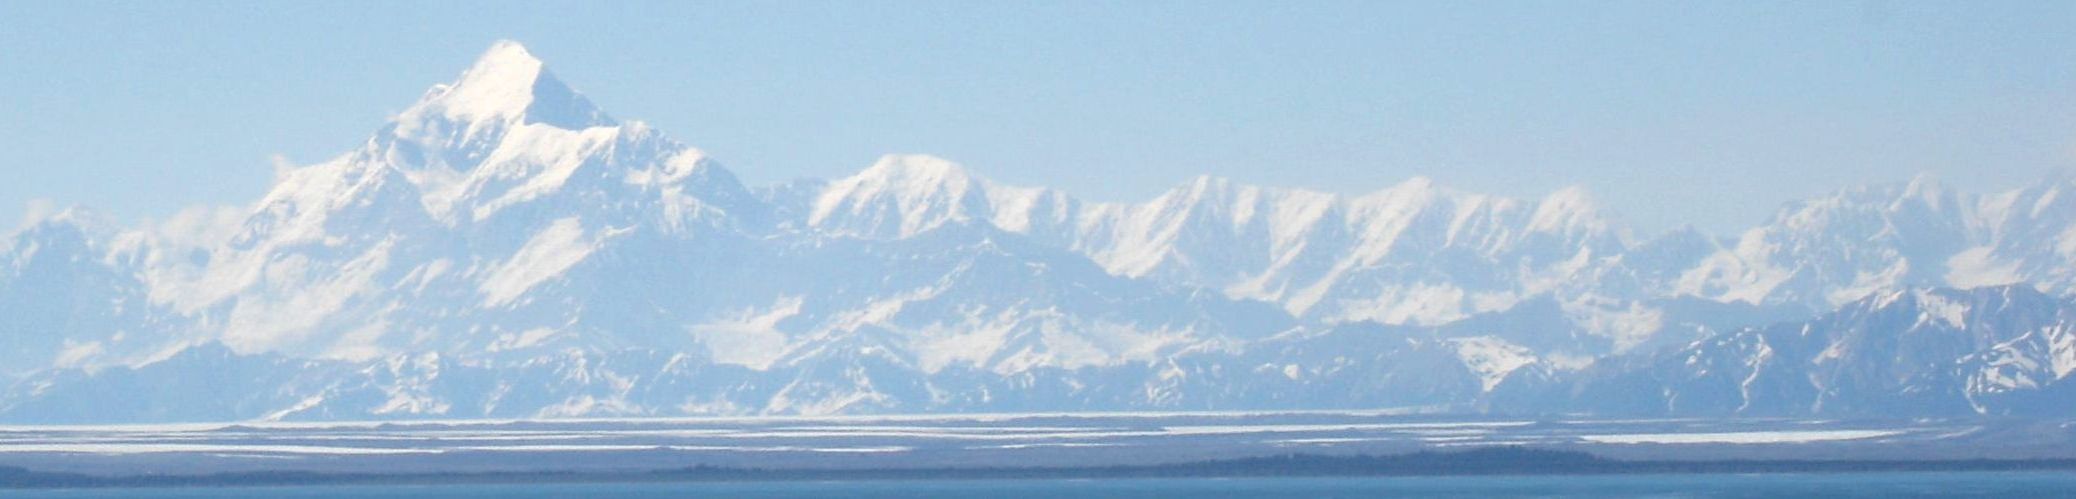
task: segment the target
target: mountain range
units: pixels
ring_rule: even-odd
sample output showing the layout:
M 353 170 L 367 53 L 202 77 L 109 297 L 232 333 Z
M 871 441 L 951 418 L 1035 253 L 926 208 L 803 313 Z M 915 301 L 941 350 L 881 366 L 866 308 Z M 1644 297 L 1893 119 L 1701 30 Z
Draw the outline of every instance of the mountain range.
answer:
M 887 155 L 849 178 L 747 186 L 716 160 L 639 122 L 616 119 L 564 84 L 519 43 L 498 42 L 454 82 L 435 86 L 357 147 L 327 162 L 284 170 L 264 197 L 245 207 L 193 210 L 166 222 L 124 227 L 78 207 L 33 221 L 0 245 L 0 421 L 104 422 L 1048 411 L 1277 410 L 1383 407 L 1466 413 L 1722 416 L 1938 416 L 2058 414 L 2076 406 L 2076 194 L 2076 179 L 2056 178 L 2000 194 L 1965 194 L 1925 177 L 1846 190 L 1785 206 L 1767 223 L 1728 237 L 1686 228 L 1640 238 L 1576 187 L 1525 200 L 1460 191 L 1418 177 L 1369 194 L 1350 196 L 1197 177 L 1143 203 L 1087 201 L 1054 189 L 999 184 L 931 155 Z

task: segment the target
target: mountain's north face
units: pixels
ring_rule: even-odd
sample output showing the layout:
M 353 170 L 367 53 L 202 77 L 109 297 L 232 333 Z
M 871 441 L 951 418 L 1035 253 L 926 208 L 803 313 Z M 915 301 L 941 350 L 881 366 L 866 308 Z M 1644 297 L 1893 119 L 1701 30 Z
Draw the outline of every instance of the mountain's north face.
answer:
M 519 44 L 499 42 L 453 83 L 435 86 L 350 153 L 283 173 L 267 196 L 237 211 L 181 223 L 124 229 L 77 209 L 32 223 L 0 244 L 0 420 L 45 422 L 1011 411 L 1293 409 L 1412 407 L 1464 412 L 1722 415 L 1886 415 L 2051 414 L 2076 406 L 2076 194 L 2066 178 L 1992 196 L 1957 192 L 1926 179 L 1849 190 L 1787 206 L 1769 223 L 1727 238 L 1687 229 L 1639 239 L 1576 188 L 1528 201 L 1456 191 L 1419 177 L 1367 195 L 1349 196 L 1197 178 L 1143 203 L 1092 202 L 1050 189 L 997 184 L 938 157 L 890 154 L 852 177 L 747 187 L 719 163 L 639 122 L 617 120 L 565 85 Z

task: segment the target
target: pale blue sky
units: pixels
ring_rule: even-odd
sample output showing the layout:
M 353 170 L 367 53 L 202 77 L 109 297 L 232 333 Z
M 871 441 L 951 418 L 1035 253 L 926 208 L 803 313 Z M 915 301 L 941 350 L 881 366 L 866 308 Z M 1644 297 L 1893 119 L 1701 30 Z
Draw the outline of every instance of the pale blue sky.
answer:
M 2076 2 L 1502 2 L 943 2 L 571 3 L 355 2 L 0 2 L 0 219 L 15 220 L 33 198 L 93 206 L 127 220 L 165 215 L 185 205 L 247 203 L 267 189 L 276 155 L 307 165 L 350 149 L 433 83 L 450 80 L 495 39 L 521 40 L 563 78 L 619 118 L 643 120 L 713 154 L 751 183 L 846 175 L 888 152 L 937 153 L 1002 182 L 1056 186 L 1091 200 L 1141 200 L 1202 173 L 1263 184 L 1363 193 L 1421 174 L 1460 189 L 1529 197 L 1578 183 L 1646 232 L 1686 222 L 1724 232 L 1760 222 L 1784 201 L 1863 182 L 1902 180 L 1923 171 L 1979 192 L 2017 187 L 2076 161 Z

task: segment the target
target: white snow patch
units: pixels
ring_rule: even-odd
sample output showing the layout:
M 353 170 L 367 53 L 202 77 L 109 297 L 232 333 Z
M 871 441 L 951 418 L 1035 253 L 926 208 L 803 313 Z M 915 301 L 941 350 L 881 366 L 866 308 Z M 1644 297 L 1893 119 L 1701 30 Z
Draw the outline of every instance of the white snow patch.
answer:
M 387 267 L 396 238 L 384 240 L 352 260 L 330 268 L 301 254 L 276 255 L 273 260 L 255 268 L 265 279 L 260 283 L 268 292 L 243 294 L 236 302 L 222 337 L 224 344 L 241 353 L 271 350 L 293 346 L 318 330 L 320 325 L 343 309 L 354 296 L 376 291 L 375 278 Z
M 1965 318 L 1969 308 L 1968 304 L 1947 298 L 1922 289 L 1912 291 L 1915 295 L 1921 311 L 1928 318 L 1939 320 L 1949 327 L 1955 329 L 1967 329 Z
M 516 334 L 510 333 L 500 334 L 497 340 L 487 347 L 487 351 L 496 352 L 528 348 L 539 344 L 555 335 L 556 331 L 549 328 L 533 328 Z
M 77 342 L 69 339 L 64 341 L 64 346 L 52 362 L 54 366 L 62 368 L 80 367 L 90 360 L 101 355 L 105 352 L 102 342 L 98 341 Z
M 261 421 L 280 421 L 291 415 L 316 407 L 326 400 L 323 395 L 314 395 L 305 398 L 292 406 L 276 411 L 270 413 L 260 418 Z
M 585 259 L 598 245 L 596 241 L 586 240 L 584 229 L 576 216 L 555 220 L 550 226 L 536 234 L 513 255 L 483 280 L 479 289 L 484 295 L 484 306 L 489 307 L 500 306 L 516 298 L 535 286 L 558 275 Z
M 1331 319 L 1338 321 L 1375 321 L 1388 324 L 1437 325 L 1455 321 L 1466 317 L 1464 306 L 1466 295 L 1463 289 L 1448 284 L 1414 284 L 1389 288 L 1369 299 L 1343 299 L 1338 301 L 1341 312 Z
M 691 334 L 705 345 L 710 359 L 717 363 L 739 365 L 759 370 L 766 370 L 789 350 L 791 343 L 789 335 L 777 328 L 779 323 L 800 313 L 804 304 L 803 296 L 793 295 L 780 297 L 768 307 L 761 309 L 746 309 L 738 311 L 732 316 L 713 322 L 691 326 Z
M 1562 302 L 1560 306 L 1570 320 L 1590 334 L 1611 339 L 1616 353 L 1624 352 L 1646 341 L 1663 328 L 1664 314 L 1662 310 L 1647 306 L 1640 302 L 1622 303 L 1616 300 L 1588 296 Z
M 1458 358 L 1469 368 L 1480 377 L 1483 390 L 1489 392 L 1505 379 L 1507 375 L 1520 368 L 1534 363 L 1537 359 L 1529 349 L 1492 336 L 1458 338 L 1447 340 L 1455 347 Z
M 492 198 L 473 207 L 471 214 L 476 221 L 485 220 L 507 207 L 542 198 L 557 191 L 590 161 L 604 154 L 605 150 L 616 145 L 623 127 L 594 127 L 575 131 L 562 129 L 548 124 L 528 124 L 511 129 L 471 176 L 466 185 L 479 196 L 485 197 L 496 187 L 510 186 Z M 515 185 L 509 185 L 513 179 L 524 179 Z
M 1944 277 L 1948 284 L 1961 288 L 1971 288 L 2012 284 L 2023 280 L 2019 270 L 2019 262 L 2000 262 L 1995 259 L 1992 246 L 1979 246 L 1956 253 L 1945 262 L 1949 270 Z

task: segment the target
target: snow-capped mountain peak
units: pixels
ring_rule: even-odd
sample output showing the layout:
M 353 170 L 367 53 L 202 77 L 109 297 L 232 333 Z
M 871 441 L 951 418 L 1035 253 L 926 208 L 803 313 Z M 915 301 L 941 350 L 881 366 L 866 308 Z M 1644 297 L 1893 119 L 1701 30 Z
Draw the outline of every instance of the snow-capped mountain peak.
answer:
M 987 191 L 992 185 L 988 182 L 974 178 L 961 165 L 934 156 L 914 154 L 889 154 L 857 174 L 830 184 L 816 199 L 808 219 L 808 224 L 836 232 L 855 235 L 900 238 L 912 236 L 946 224 L 987 218 L 991 209 Z
M 414 104 L 396 116 L 348 161 L 388 163 L 406 171 L 428 194 L 427 206 L 443 216 L 463 187 L 463 180 L 482 164 L 495 163 L 494 155 L 508 142 L 520 142 L 505 150 L 507 158 L 524 155 L 521 150 L 552 148 L 567 151 L 578 147 L 577 142 L 599 142 L 619 133 L 616 121 L 553 75 L 540 60 L 518 43 L 506 41 L 496 43 L 453 82 L 433 86 Z M 512 172 L 495 172 L 490 175 L 509 177 Z M 586 141 L 567 136 L 590 136 Z
M 549 124 L 563 129 L 579 129 L 613 124 L 611 119 L 547 70 L 545 63 L 517 42 L 501 41 L 496 43 L 454 82 L 433 87 L 420 102 L 399 116 L 399 124 L 414 124 L 434 115 L 455 123 L 476 124 L 497 121 Z M 410 130 L 404 129 L 399 134 L 409 134 Z
M 1569 186 L 1553 192 L 1540 200 L 1526 227 L 1529 231 L 1559 233 L 1604 231 L 1611 229 L 1596 200 L 1581 186 Z

